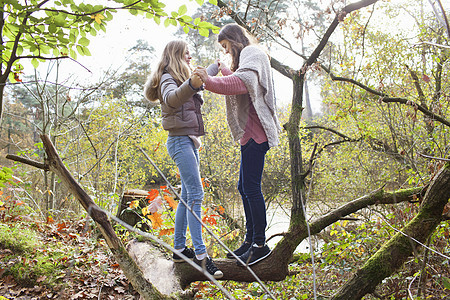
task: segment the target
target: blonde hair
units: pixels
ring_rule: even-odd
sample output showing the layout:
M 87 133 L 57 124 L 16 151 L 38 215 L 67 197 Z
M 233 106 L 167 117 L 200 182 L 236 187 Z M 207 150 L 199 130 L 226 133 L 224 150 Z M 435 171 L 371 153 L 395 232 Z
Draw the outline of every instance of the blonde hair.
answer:
M 178 86 L 190 77 L 191 72 L 189 67 L 185 60 L 185 55 L 188 49 L 188 46 L 186 42 L 179 40 L 168 42 L 164 49 L 160 60 L 155 71 L 151 74 L 144 87 L 144 94 L 145 98 L 152 102 L 155 102 L 162 98 L 160 88 L 161 76 L 165 73 L 169 73 L 175 80 Z

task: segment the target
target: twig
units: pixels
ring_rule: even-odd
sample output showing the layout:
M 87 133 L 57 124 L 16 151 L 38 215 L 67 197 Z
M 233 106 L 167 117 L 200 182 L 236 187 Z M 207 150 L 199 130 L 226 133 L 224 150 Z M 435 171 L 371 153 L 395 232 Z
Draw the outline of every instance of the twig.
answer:
M 449 162 L 450 160 L 450 159 L 443 158 L 437 157 L 435 157 L 427 155 L 420 153 L 419 154 L 419 155 L 426 158 L 438 160 L 443 161 Z

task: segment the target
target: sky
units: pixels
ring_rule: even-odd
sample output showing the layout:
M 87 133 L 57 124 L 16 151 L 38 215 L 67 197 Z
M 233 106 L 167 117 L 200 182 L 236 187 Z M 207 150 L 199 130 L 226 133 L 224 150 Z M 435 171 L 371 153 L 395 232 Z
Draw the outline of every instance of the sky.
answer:
M 86 56 L 78 56 L 78 63 L 70 62 L 67 69 L 75 73 L 79 80 L 95 82 L 99 78 L 108 70 L 127 66 L 127 58 L 129 54 L 128 50 L 136 44 L 137 40 L 141 39 L 147 41 L 155 50 L 156 59 L 152 62 L 155 65 L 161 54 L 165 45 L 171 40 L 180 38 L 174 35 L 178 28 L 174 26 L 165 27 L 163 24 L 158 25 L 153 21 L 140 16 L 133 16 L 127 12 L 122 11 L 115 15 L 113 20 L 108 23 L 106 27 L 106 33 L 100 32 L 96 37 L 90 37 L 90 41 L 89 49 L 92 55 L 88 57 Z M 279 106 L 289 105 L 292 97 L 292 86 L 291 81 L 274 70 L 274 80 L 276 88 L 276 95 Z M 179 5 L 186 1 L 165 1 L 171 4 L 166 7 L 166 12 L 177 10 Z M 198 6 L 194 0 L 193 2 L 188 3 L 188 14 L 193 14 Z M 229 60 L 223 51 L 218 46 L 217 51 L 221 51 L 220 57 L 223 62 Z M 320 104 L 318 101 L 312 111 L 318 112 L 320 109 Z

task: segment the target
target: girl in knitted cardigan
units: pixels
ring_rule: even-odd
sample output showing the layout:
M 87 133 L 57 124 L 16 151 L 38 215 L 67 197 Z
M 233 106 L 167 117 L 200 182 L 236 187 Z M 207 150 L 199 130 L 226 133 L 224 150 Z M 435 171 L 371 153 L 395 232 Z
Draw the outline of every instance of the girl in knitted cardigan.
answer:
M 267 54 L 256 46 L 251 44 L 250 39 L 245 30 L 237 24 L 228 24 L 221 29 L 218 36 L 218 41 L 232 59 L 231 70 L 218 61 L 216 74 L 220 70 L 223 76 L 219 77 L 209 76 L 205 68 L 199 66 L 193 74 L 199 75 L 204 83 L 205 89 L 215 93 L 226 95 L 227 119 L 234 140 L 239 141 L 241 148 L 241 158 L 238 188 L 242 198 L 246 220 L 246 234 L 245 239 L 241 246 L 232 253 L 227 254 L 228 259 L 237 256 L 246 264 L 252 265 L 269 256 L 271 252 L 270 248 L 266 245 L 265 230 L 267 225 L 265 203 L 261 188 L 261 184 L 265 155 L 269 148 L 277 145 L 279 141 L 278 136 L 280 128 L 276 113 L 276 107 L 270 63 Z

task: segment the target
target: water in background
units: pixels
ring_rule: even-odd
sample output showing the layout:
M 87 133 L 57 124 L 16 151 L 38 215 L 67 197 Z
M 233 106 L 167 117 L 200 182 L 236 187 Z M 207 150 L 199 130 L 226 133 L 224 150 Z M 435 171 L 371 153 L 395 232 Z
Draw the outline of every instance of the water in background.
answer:
M 270 238 L 273 235 L 285 232 L 288 230 L 290 218 L 290 210 L 278 206 L 269 208 L 267 212 L 267 220 L 268 226 L 266 230 L 266 239 Z M 296 248 L 295 252 L 300 253 L 310 253 L 310 249 L 309 240 L 305 239 Z M 315 252 L 320 251 L 321 246 L 323 245 L 323 241 L 318 239 L 313 236 L 311 238 Z M 267 243 L 272 250 L 275 247 L 276 243 L 281 240 L 282 236 L 278 236 L 271 239 Z

